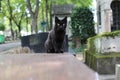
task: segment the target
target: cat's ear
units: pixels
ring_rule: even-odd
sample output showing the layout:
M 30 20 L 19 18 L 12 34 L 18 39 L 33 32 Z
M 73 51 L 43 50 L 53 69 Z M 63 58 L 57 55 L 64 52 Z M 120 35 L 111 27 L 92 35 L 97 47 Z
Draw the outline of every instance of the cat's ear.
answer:
M 59 21 L 58 17 L 55 16 L 55 22 L 58 22 Z
M 65 16 L 66 17 L 62 20 L 66 22 L 67 22 L 67 16 Z
M 66 15 L 64 19 L 68 20 L 67 19 L 67 17 Z

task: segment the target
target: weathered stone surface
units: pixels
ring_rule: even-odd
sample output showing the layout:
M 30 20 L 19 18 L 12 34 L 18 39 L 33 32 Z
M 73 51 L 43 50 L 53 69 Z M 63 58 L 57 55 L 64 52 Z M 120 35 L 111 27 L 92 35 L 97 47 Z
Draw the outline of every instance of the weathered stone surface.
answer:
M 85 51 L 85 61 L 88 66 L 89 66 L 93 69 L 97 71 L 99 72 L 97 73 L 106 74 L 114 74 L 115 72 L 115 64 L 120 64 L 120 42 L 119 44 L 120 40 L 120 31 L 114 31 L 116 32 L 103 33 L 105 34 L 98 35 L 94 37 L 92 37 L 89 39 L 87 45 L 88 43 L 87 47 L 88 46 L 86 50 Z
M 120 80 L 120 64 L 116 64 L 116 79 L 114 80 Z
M 97 80 L 95 79 L 96 77 L 95 72 L 93 71 L 84 64 L 78 60 L 72 55 L 68 54 L 18 54 L 8 54 L 6 55 L 0 55 L 0 80 Z
M 120 53 L 120 42 L 119 44 L 120 40 L 120 36 L 113 36 L 115 37 L 108 36 L 110 37 L 106 37 L 96 38 L 94 42 L 96 51 L 98 54 L 104 54 L 112 52 Z M 118 33 L 118 35 L 119 35 L 119 34 Z
M 97 71 L 102 74 L 114 74 L 115 72 L 115 66 L 116 62 L 114 58 L 99 58 L 101 59 L 97 59 Z
M 58 15 L 63 14 L 71 14 L 72 13 L 72 9 L 75 7 L 72 5 L 53 5 L 52 8 L 52 14 L 60 14 Z
M 85 63 L 91 68 L 97 72 L 101 74 L 115 74 L 115 68 L 116 64 L 120 64 L 120 57 L 117 55 L 109 55 L 111 54 L 107 55 L 100 55 L 96 54 L 98 55 L 94 55 L 87 53 L 85 53 Z

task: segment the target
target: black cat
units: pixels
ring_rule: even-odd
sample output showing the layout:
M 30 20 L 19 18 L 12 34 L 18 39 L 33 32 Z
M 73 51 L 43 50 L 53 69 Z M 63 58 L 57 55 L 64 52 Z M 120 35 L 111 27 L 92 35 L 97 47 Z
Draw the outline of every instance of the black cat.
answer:
M 55 17 L 55 25 L 53 29 L 52 29 L 48 35 L 48 37 L 45 43 L 45 46 L 47 53 L 63 53 L 64 51 L 63 47 L 64 47 L 65 42 L 64 37 L 65 39 L 66 30 L 67 22 L 67 18 L 66 16 L 63 20 L 59 20 L 58 17 Z

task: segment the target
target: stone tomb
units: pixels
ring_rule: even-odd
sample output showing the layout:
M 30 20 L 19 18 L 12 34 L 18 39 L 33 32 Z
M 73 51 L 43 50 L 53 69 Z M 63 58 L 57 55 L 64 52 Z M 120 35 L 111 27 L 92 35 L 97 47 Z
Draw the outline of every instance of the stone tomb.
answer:
M 100 35 L 90 38 L 88 41 L 87 49 L 85 51 L 85 63 L 90 67 L 99 73 L 104 74 L 115 74 L 115 66 L 116 64 L 120 64 L 120 31 L 115 31 L 117 32 L 113 32 Z

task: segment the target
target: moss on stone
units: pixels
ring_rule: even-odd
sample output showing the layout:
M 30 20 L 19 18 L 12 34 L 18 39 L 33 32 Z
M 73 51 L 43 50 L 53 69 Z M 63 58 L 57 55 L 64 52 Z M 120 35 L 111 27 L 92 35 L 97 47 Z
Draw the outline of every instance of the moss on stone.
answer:
M 120 35 L 120 30 L 116 30 L 118 31 L 110 32 L 106 32 L 102 34 L 99 35 L 99 37 L 114 37 Z
M 98 62 L 101 66 L 102 65 L 105 65 L 102 67 L 107 66 L 108 66 L 106 63 L 106 62 L 111 63 L 109 60 L 109 59 L 112 60 L 114 58 L 120 58 L 120 52 L 110 52 L 106 53 L 108 52 L 102 53 L 98 53 L 96 48 L 95 41 L 95 40 L 99 38 L 100 39 L 105 37 L 108 38 L 115 38 L 116 36 L 120 36 L 120 30 L 112 32 L 106 32 L 102 34 L 97 35 L 93 37 L 88 38 L 87 43 L 87 48 L 84 50 L 85 62 L 87 65 L 96 71 L 99 71 L 99 67 Z M 102 62 L 103 63 L 99 63 L 101 60 Z M 115 66 L 114 63 L 113 65 Z
M 115 36 L 119 36 L 120 34 L 120 30 L 112 32 L 106 32 L 102 34 L 97 35 L 93 37 L 88 38 L 87 43 L 87 49 L 93 54 L 95 54 L 97 52 L 95 46 L 95 42 L 94 44 L 95 39 L 105 37 L 109 38 L 110 37 L 114 38 Z
M 95 40 L 97 36 L 93 36 L 95 37 L 88 38 L 87 43 L 87 50 L 91 52 L 91 53 L 95 53 L 96 52 L 95 43 L 94 45 L 94 40 Z
M 106 69 L 105 65 L 106 66 L 109 68 L 111 66 L 107 65 L 111 63 L 111 59 L 112 61 L 115 57 L 116 59 L 114 59 L 118 61 L 115 62 L 119 62 L 117 59 L 119 59 L 120 59 L 120 53 L 113 53 L 115 52 L 108 54 L 99 54 L 91 53 L 86 49 L 84 53 L 85 57 L 85 63 L 91 68 L 99 73 L 103 73 L 101 74 L 108 73 L 113 73 L 114 72 L 114 68 L 112 71 L 112 72 L 107 71 L 109 72 L 105 71 L 107 70 L 103 71 L 105 70 L 99 70 L 102 68 L 99 68 L 103 66 L 103 69 L 105 67 Z M 111 64 L 112 66 L 116 66 L 113 64 L 113 65 Z

